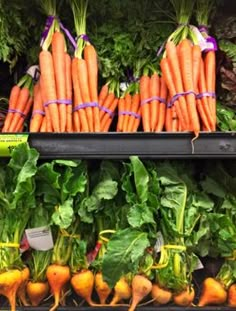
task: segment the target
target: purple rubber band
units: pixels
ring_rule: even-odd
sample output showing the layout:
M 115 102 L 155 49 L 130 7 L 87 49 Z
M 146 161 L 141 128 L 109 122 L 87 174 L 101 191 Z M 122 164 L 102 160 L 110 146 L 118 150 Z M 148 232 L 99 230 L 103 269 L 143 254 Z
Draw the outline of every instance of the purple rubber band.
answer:
M 213 48 L 209 48 L 204 50 L 206 52 L 213 51 L 217 51 L 218 49 L 217 43 L 215 39 L 216 38 L 214 38 L 210 36 L 208 36 L 206 40 L 207 43 L 211 43 L 213 46 Z
M 52 25 L 54 20 L 56 17 L 52 15 L 49 15 L 47 18 L 46 22 L 45 27 L 41 36 L 41 41 L 40 46 L 44 45 L 43 44 L 43 43 L 47 37 L 50 29 Z
M 212 92 L 202 92 L 204 93 L 200 93 L 196 95 L 196 99 L 202 99 L 204 97 L 212 97 L 216 98 L 216 93 Z
M 32 114 L 32 117 L 37 114 L 44 116 L 45 116 L 45 112 L 41 110 L 34 110 Z
M 161 54 L 165 46 L 166 42 L 165 40 L 157 51 L 156 55 L 157 55 L 158 58 Z
M 185 92 L 181 93 L 179 93 L 173 96 L 169 103 L 167 105 L 168 108 L 170 108 L 174 105 L 175 101 L 176 101 L 182 96 L 193 94 L 196 96 L 195 92 L 190 90 L 190 91 Z
M 8 112 L 15 113 L 17 113 L 21 115 L 21 117 L 25 118 L 26 116 L 23 112 L 17 109 L 8 109 Z
M 199 29 L 200 32 L 203 32 L 208 34 L 208 27 L 205 25 L 199 25 L 198 29 Z
M 72 104 L 72 100 L 68 100 L 64 99 L 64 101 L 62 98 L 61 100 L 57 100 L 57 103 L 60 104 L 71 105 Z
M 68 29 L 65 27 L 64 26 L 61 21 L 60 24 L 59 22 L 61 28 L 64 32 L 71 43 L 73 46 L 75 50 L 77 47 L 76 41 L 75 40 Z
M 110 117 L 113 117 L 114 116 L 114 112 L 113 112 L 109 109 L 103 106 L 101 106 L 98 108 L 102 111 L 107 112 L 105 113 L 109 114 Z
M 69 100 L 64 99 L 66 100 L 60 99 L 62 100 L 51 100 L 43 104 L 45 105 L 42 106 L 47 107 L 51 104 L 55 103 L 56 104 L 61 104 L 70 105 L 73 103 L 71 102 L 73 101 Z
M 78 111 L 78 110 L 87 108 L 92 107 L 98 107 L 98 103 L 96 102 L 92 102 L 90 103 L 86 103 L 80 104 L 75 107 L 74 106 L 73 112 Z
M 153 95 L 152 100 L 156 100 L 160 102 L 161 103 L 166 104 L 166 100 L 165 99 L 158 96 L 154 96 Z
M 146 99 L 141 102 L 141 106 L 143 106 L 143 105 L 151 102 L 152 101 L 156 100 L 162 103 L 166 104 L 166 100 L 165 99 L 158 96 L 153 96 L 153 97 Z
M 89 35 L 83 34 L 79 35 L 78 38 L 80 38 L 87 42 L 90 42 L 90 40 L 88 36 Z
M 140 114 L 130 111 L 121 111 L 120 110 L 119 115 L 127 115 L 135 117 L 136 119 L 140 119 L 141 118 Z

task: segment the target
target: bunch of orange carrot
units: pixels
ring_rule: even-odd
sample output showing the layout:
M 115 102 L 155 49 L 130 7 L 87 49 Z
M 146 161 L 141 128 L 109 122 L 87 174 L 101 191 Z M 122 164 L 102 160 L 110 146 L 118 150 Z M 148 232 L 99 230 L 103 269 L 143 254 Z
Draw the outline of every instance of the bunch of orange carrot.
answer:
M 162 59 L 160 64 L 163 78 L 167 86 L 169 94 L 169 100 L 167 106 L 165 127 L 167 131 L 193 131 L 196 137 L 198 137 L 200 130 L 211 131 L 215 131 L 216 125 L 215 87 L 214 85 L 215 69 L 214 55 L 210 52 L 207 53 L 205 57 L 203 57 L 200 46 L 192 43 L 189 39 L 182 39 L 177 46 L 173 41 L 168 41 L 166 45 L 166 55 Z
M 11 91 L 9 101 L 9 106 L 2 131 L 3 132 L 22 132 L 24 127 L 24 123 L 30 112 L 33 101 L 32 92 L 33 80 L 30 75 L 26 74 L 19 82 L 18 84 L 14 85 Z

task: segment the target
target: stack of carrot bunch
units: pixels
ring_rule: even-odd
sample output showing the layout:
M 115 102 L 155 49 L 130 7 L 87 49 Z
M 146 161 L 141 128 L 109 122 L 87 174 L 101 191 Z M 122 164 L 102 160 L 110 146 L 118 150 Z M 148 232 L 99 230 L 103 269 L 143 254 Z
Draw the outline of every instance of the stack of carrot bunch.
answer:
M 118 105 L 119 97 L 119 82 L 113 79 L 111 79 L 101 87 L 98 97 L 99 110 L 100 124 L 100 131 L 103 132 L 108 132 L 109 130 L 113 120 L 116 115 L 116 110 Z
M 98 102 L 98 68 L 97 53 L 86 34 L 86 20 L 88 0 L 72 0 L 71 4 L 74 17 L 74 20 L 77 37 L 77 45 L 72 62 L 72 76 L 74 96 L 73 107 L 73 116 L 74 132 L 101 132 L 100 123 L 100 114 Z
M 167 86 L 169 94 L 169 99 L 167 105 L 166 118 L 165 125 L 166 131 L 193 131 L 196 139 L 199 135 L 200 130 L 209 131 L 215 131 L 216 127 L 215 75 L 215 51 L 209 51 L 204 56 L 204 49 L 200 45 L 197 37 L 194 31 L 194 27 L 189 25 L 190 16 L 193 9 L 194 1 L 186 0 L 171 0 L 176 9 L 179 26 L 175 32 L 170 36 L 166 44 L 164 56 L 160 63 L 163 78 Z
M 5 119 L 3 129 L 2 127 L 2 132 L 22 132 L 24 127 L 24 123 L 30 112 L 33 102 L 33 79 L 30 74 L 25 74 L 20 80 L 17 84 L 13 86 L 11 90 L 10 95 L 7 114 Z
M 153 70 L 149 76 L 149 69 L 145 68 L 142 76 L 140 79 L 140 90 L 141 104 L 142 126 L 144 132 L 159 132 L 163 131 L 165 125 L 166 113 L 166 106 L 168 93 L 166 84 L 163 78 L 159 76 L 155 69 L 151 68 Z
M 52 0 L 49 0 L 40 2 L 48 17 L 46 26 L 42 36 L 41 45 L 42 49 L 39 55 L 40 79 L 35 88 L 35 104 L 33 109 L 31 127 L 31 131 L 54 132 L 71 132 L 73 128 L 72 125 L 72 94 L 71 71 L 71 58 L 67 51 L 66 43 L 62 29 L 62 25 L 56 15 L 56 2 Z

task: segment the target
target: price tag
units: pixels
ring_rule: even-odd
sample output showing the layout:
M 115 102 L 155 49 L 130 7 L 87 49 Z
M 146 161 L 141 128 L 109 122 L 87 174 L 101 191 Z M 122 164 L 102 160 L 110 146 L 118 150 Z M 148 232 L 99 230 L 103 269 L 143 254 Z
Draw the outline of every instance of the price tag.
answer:
M 52 249 L 54 245 L 52 236 L 51 229 L 45 226 L 43 227 L 34 228 L 30 229 L 26 229 L 25 232 L 28 242 L 31 248 L 37 250 L 42 251 L 46 251 Z
M 11 153 L 16 146 L 22 143 L 24 143 L 28 141 L 28 134 L 3 134 L 5 135 L 0 135 L 0 157 L 8 157 L 12 154 Z

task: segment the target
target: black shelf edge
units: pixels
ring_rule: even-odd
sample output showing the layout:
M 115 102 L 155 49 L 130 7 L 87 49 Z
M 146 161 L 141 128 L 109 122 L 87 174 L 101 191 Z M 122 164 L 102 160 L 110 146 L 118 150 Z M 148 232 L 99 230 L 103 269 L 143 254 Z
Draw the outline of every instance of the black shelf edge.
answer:
M 99 159 L 103 158 L 112 159 L 125 159 L 132 155 L 136 155 L 142 158 L 169 159 L 194 159 L 236 158 L 236 132 L 217 132 L 211 133 L 201 132 L 199 138 L 193 142 L 194 150 L 193 153 L 191 142 L 193 135 L 189 133 L 117 133 L 109 132 L 111 133 L 29 133 L 28 141 L 31 147 L 37 148 L 41 158 L 55 159 L 58 158 L 74 158 Z
M 191 140 L 194 136 L 190 133 L 126 133 L 104 133 L 92 134 L 84 133 L 62 134 L 47 133 L 43 134 L 37 133 L 33 134 L 29 134 L 29 141 L 30 145 L 38 150 L 42 158 L 73 158 L 78 157 L 92 159 L 104 158 L 117 159 L 127 158 L 132 155 L 136 155 L 143 158 L 154 158 L 159 159 L 174 158 L 178 159 L 191 158 L 236 158 L 236 132 L 224 133 L 216 132 L 214 133 L 201 133 L 198 139 L 194 141 L 194 152 L 192 152 Z

